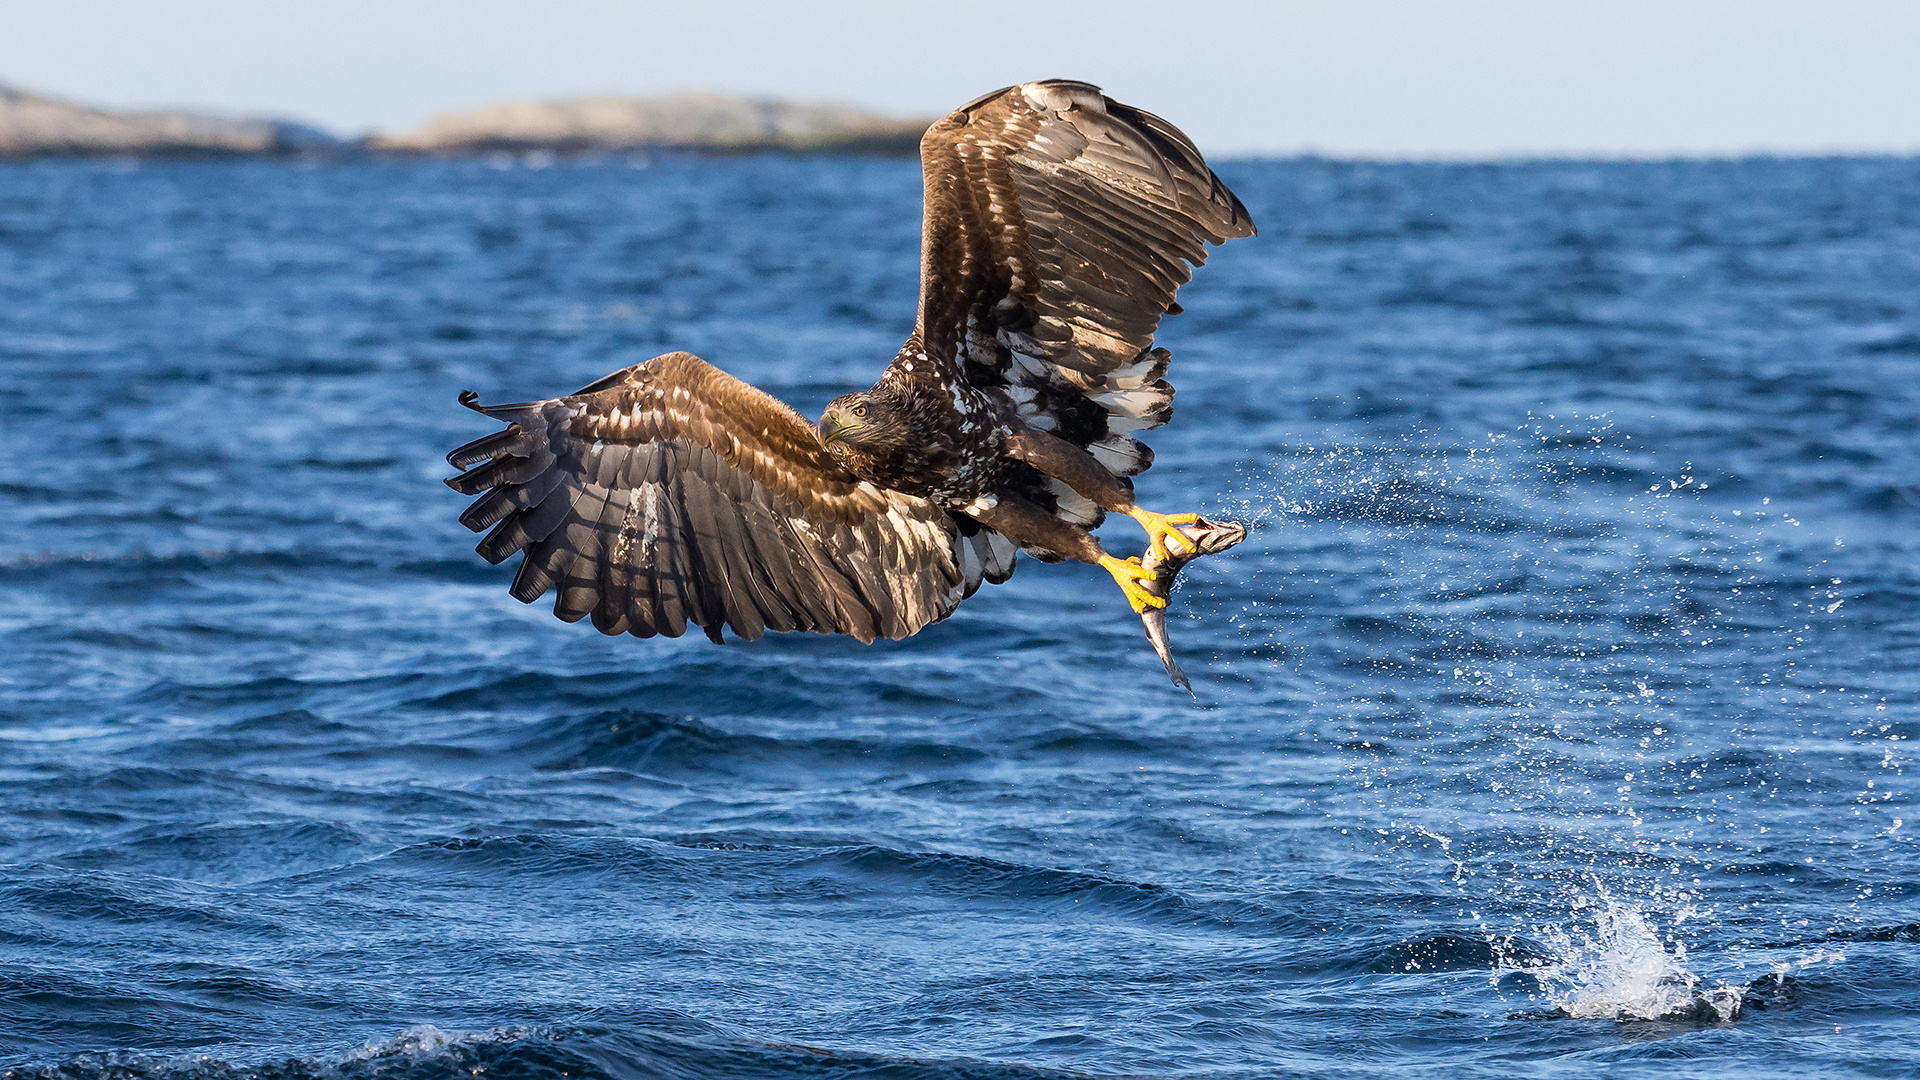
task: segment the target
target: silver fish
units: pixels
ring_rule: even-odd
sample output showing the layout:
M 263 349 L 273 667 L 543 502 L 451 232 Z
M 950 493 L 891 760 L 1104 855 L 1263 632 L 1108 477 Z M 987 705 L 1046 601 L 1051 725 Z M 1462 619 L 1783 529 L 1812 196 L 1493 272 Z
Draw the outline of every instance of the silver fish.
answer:
M 1142 583 L 1142 588 L 1161 599 L 1167 597 L 1180 570 L 1194 558 L 1223 551 L 1243 541 L 1247 535 L 1247 526 L 1238 522 L 1215 522 L 1202 518 L 1193 524 L 1173 526 L 1194 543 L 1198 551 L 1189 552 L 1170 544 L 1167 559 L 1158 559 L 1150 549 L 1143 558 L 1143 566 L 1156 572 L 1156 579 Z M 1148 639 L 1161 659 L 1172 681 L 1192 694 L 1190 681 L 1173 657 L 1166 629 L 1166 608 L 1149 608 L 1140 614 Z

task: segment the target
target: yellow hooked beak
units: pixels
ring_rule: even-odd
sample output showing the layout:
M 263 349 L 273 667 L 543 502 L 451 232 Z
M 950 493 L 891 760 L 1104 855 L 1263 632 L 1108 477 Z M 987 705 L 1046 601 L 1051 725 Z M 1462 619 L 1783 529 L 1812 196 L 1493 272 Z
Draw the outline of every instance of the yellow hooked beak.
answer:
M 817 428 L 818 435 L 823 446 L 829 446 L 840 440 L 848 433 L 863 426 L 857 422 L 850 422 L 836 409 L 824 415 Z

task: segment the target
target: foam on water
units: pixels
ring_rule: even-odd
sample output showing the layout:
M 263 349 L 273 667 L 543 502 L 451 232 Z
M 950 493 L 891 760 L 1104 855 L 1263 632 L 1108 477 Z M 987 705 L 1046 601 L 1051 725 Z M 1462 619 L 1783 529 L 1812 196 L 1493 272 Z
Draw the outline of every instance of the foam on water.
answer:
M 1602 892 L 1575 901 L 1572 927 L 1541 930 L 1540 939 L 1556 957 L 1551 962 L 1527 969 L 1539 979 L 1545 998 L 1571 1018 L 1630 1020 L 1734 1020 L 1740 1013 L 1743 988 L 1726 984 L 1708 985 L 1688 967 L 1686 943 L 1676 937 L 1662 938 L 1643 912 Z M 1676 916 L 1676 923 L 1695 913 L 1685 909 Z

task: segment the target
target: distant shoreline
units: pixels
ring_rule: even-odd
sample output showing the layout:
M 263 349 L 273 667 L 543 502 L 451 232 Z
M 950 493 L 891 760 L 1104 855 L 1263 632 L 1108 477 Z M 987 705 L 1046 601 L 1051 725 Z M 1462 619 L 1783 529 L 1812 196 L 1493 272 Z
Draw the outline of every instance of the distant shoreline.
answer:
M 886 117 L 848 106 L 693 92 L 646 98 L 592 98 L 545 102 L 511 102 L 439 116 L 417 130 L 345 138 L 307 124 L 273 117 L 235 117 L 189 110 L 113 110 L 70 102 L 0 85 L 0 161 L 115 158 L 168 160 L 448 158 L 537 153 L 573 158 L 605 154 L 648 153 L 727 155 L 758 153 L 912 155 L 931 119 Z

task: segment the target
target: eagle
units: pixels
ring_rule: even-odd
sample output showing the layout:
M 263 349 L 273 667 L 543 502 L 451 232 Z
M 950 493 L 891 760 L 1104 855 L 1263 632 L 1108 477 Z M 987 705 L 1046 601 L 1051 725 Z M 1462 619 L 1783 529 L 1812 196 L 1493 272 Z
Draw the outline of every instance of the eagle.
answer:
M 610 374 L 563 398 L 488 406 L 463 390 L 460 403 L 508 425 L 449 453 L 452 489 L 475 498 L 458 520 L 484 537 L 475 550 L 493 565 L 521 553 L 510 594 L 528 604 L 552 591 L 560 620 L 588 619 L 604 635 L 679 636 L 692 624 L 720 643 L 724 626 L 749 641 L 769 630 L 831 632 L 863 641 L 903 638 L 949 615 L 984 582 L 1006 582 L 1019 551 L 1048 562 L 1070 558 L 1106 568 L 1138 614 L 1166 604 L 1152 565 L 1197 550 L 1183 530 L 1197 515 L 1153 513 L 1134 503 L 1132 481 L 1154 458 L 1134 434 L 1169 420 L 1168 352 L 1152 341 L 1161 317 L 1181 312 L 1174 296 L 1213 246 L 1256 232 L 1247 211 L 1178 128 L 1080 81 L 1048 80 L 1001 89 L 970 102 L 929 127 L 920 144 L 925 190 L 918 319 L 912 334 L 871 389 L 834 398 L 816 424 L 777 399 L 686 352 L 672 352 Z M 1113 558 L 1091 534 L 1109 511 L 1130 515 L 1147 530 L 1149 559 Z

